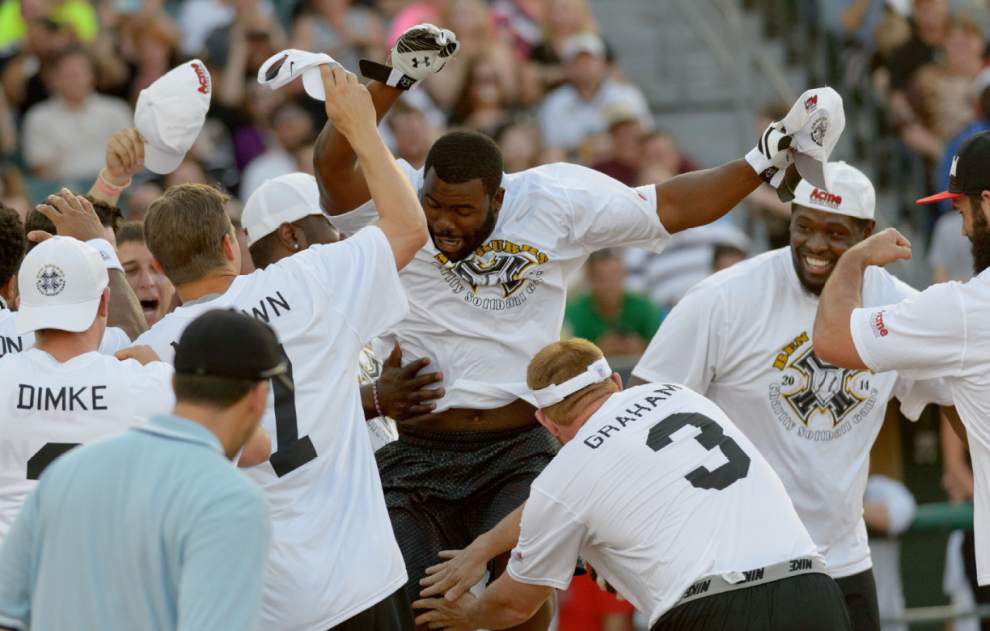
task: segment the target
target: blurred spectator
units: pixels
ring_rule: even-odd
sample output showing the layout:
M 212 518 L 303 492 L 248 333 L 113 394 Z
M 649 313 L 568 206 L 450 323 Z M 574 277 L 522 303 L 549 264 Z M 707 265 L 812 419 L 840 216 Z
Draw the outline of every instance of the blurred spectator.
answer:
M 635 111 L 625 103 L 619 102 L 607 107 L 605 113 L 610 139 L 610 159 L 594 164 L 592 167 L 629 186 L 634 186 L 638 184 L 644 156 L 643 147 L 644 134 L 642 125 Z
M 161 185 L 155 181 L 145 181 L 147 182 L 132 185 L 126 192 L 125 215 L 128 220 L 138 221 L 142 221 L 149 207 L 154 200 L 161 196 L 164 191 Z
M 421 168 L 434 138 L 434 134 L 424 113 L 417 108 L 411 106 L 400 100 L 393 107 L 387 119 L 387 124 L 392 134 L 394 147 L 396 156 L 407 161 L 416 169 Z
M 937 190 L 947 190 L 949 183 L 949 174 L 952 161 L 962 143 L 973 134 L 990 130 L 990 121 L 988 117 L 990 113 L 990 69 L 985 69 L 976 78 L 972 85 L 971 98 L 967 98 L 965 102 L 971 102 L 975 115 L 966 127 L 947 143 L 934 175 L 935 185 L 943 188 Z M 951 211 L 951 202 L 942 202 L 938 207 L 939 212 L 945 213 Z
M 543 25 L 546 3 L 542 0 L 493 0 L 492 5 L 492 12 L 497 26 L 507 32 L 511 39 L 517 58 L 522 59 L 528 58 L 532 50 L 543 41 Z
M 74 35 L 81 42 L 91 42 L 97 35 L 99 24 L 96 12 L 87 0 L 3 0 L 0 4 L 0 49 L 5 49 L 22 41 L 27 37 L 30 24 L 42 21 L 47 21 L 56 25 L 64 25 L 70 27 Z
M 619 599 L 614 595 L 600 589 L 590 576 L 586 575 L 575 576 L 566 592 L 561 592 L 559 598 L 560 609 L 558 627 L 562 631 L 633 631 L 632 620 L 635 609 L 627 602 Z
M 747 232 L 766 244 L 769 249 L 775 249 L 789 245 L 790 239 L 790 204 L 780 201 L 777 191 L 764 182 L 746 198 L 745 204 L 749 212 Z M 766 105 L 758 112 L 754 133 L 761 134 L 771 122 L 783 119 L 787 114 L 789 107 L 786 103 L 774 102 Z
M 623 103 L 635 112 L 643 127 L 648 130 L 652 128 L 652 119 L 645 99 L 640 91 L 634 86 L 617 82 L 609 77 L 605 56 L 605 48 L 602 39 L 594 33 L 585 33 L 571 38 L 564 44 L 563 55 L 568 83 L 558 88 L 548 95 L 540 111 L 540 119 L 545 147 L 568 152 L 577 149 L 587 136 L 604 131 L 607 127 L 605 112 L 610 105 Z
M 156 265 L 154 258 L 145 244 L 143 225 L 139 222 L 130 221 L 123 223 L 117 233 L 117 252 L 127 280 L 139 301 L 149 327 L 159 321 L 166 313 L 171 304 L 175 290 L 172 284 Z
M 586 0 L 548 0 L 545 5 L 543 40 L 530 51 L 531 66 L 536 72 L 537 78 L 543 90 L 549 91 L 558 87 L 566 81 L 566 76 L 562 62 L 564 57 L 564 45 L 567 40 L 582 33 L 597 33 L 599 29 Z
M 907 96 L 916 117 L 906 122 L 901 135 L 909 146 L 935 163 L 942 158 L 945 144 L 972 120 L 973 112 L 971 96 L 975 79 L 983 68 L 984 36 L 980 26 L 972 20 L 953 17 L 948 23 L 944 45 L 944 54 L 938 62 L 925 65 L 916 71 L 909 84 Z
M 271 15 L 275 12 L 270 2 L 264 1 L 259 3 L 255 0 L 184 0 L 179 7 L 178 21 L 182 37 L 181 49 L 185 56 L 194 57 L 202 54 L 208 37 L 214 30 L 232 24 L 237 13 L 252 13 L 258 11 L 265 15 Z
M 293 47 L 309 51 L 327 53 L 348 69 L 356 69 L 361 58 L 380 58 L 386 44 L 385 30 L 380 18 L 368 6 L 354 6 L 351 0 L 300 0 L 296 5 L 292 31 Z
M 167 189 L 179 184 L 211 184 L 204 169 L 196 160 L 192 159 L 187 156 L 174 171 L 164 176 L 164 188 Z
M 0 165 L 0 205 L 16 210 L 23 223 L 31 209 L 31 203 L 28 197 L 23 175 L 17 167 L 12 164 Z
M 891 53 L 888 65 L 892 90 L 898 91 L 906 89 L 915 71 L 934 60 L 937 51 L 942 47 L 947 33 L 949 13 L 948 8 L 948 0 L 914 0 L 912 14 L 910 38 Z
M 748 252 L 737 245 L 726 243 L 717 243 L 713 248 L 712 273 L 716 273 L 732 266 L 746 259 Z
M 666 130 L 656 130 L 643 136 L 641 149 L 642 155 L 642 162 L 644 166 L 660 165 L 674 175 L 677 175 L 696 170 L 700 168 L 693 160 L 682 152 L 674 136 Z
M 131 125 L 132 111 L 124 101 L 94 93 L 94 74 L 92 64 L 87 54 L 81 48 L 72 48 L 58 54 L 55 61 L 51 85 L 55 96 L 31 108 L 25 117 L 23 143 L 25 159 L 36 176 L 49 179 L 71 179 L 94 178 L 103 165 L 105 143 L 115 131 Z
M 936 221 L 929 251 L 928 260 L 932 273 L 934 283 L 938 283 L 953 280 L 965 282 L 970 279 L 973 273 L 973 260 L 970 241 L 963 235 L 963 223 L 962 216 L 956 212 L 949 212 L 944 214 Z
M 870 533 L 870 549 L 877 590 L 878 607 L 881 619 L 900 618 L 904 616 L 905 602 L 901 576 L 899 535 L 905 532 L 911 525 L 917 508 L 915 500 L 903 483 L 883 475 L 871 475 L 868 480 L 864 496 L 864 520 Z M 890 623 L 881 625 L 882 631 L 907 631 L 907 625 Z
M 690 288 L 713 273 L 714 251 L 717 245 L 728 245 L 744 252 L 749 252 L 751 244 L 747 236 L 727 219 L 716 223 L 675 233 L 661 254 L 631 248 L 626 250 L 625 259 L 628 276 L 628 289 L 648 295 L 654 303 L 666 310 L 671 309 Z
M 268 139 L 269 147 L 265 152 L 250 162 L 244 172 L 240 189 L 240 198 L 247 199 L 255 189 L 268 179 L 296 171 L 297 163 L 293 153 L 311 140 L 315 131 L 310 117 L 306 111 L 292 101 L 278 107 L 274 112 L 272 118 L 272 137 Z
M 47 19 L 29 21 L 26 38 L 20 44 L 2 54 L 2 68 L 0 76 L 5 94 L 11 109 L 22 114 L 32 106 L 45 100 L 50 96 L 47 81 L 51 66 L 56 55 L 74 44 L 77 40 L 71 28 Z
M 495 138 L 502 152 L 505 171 L 511 173 L 518 172 L 538 165 L 541 152 L 539 126 L 532 120 L 526 118 L 512 121 L 497 132 Z
M 130 16 L 125 21 L 121 36 L 121 48 L 127 61 L 124 78 L 125 96 L 134 104 L 137 100 L 138 94 L 173 67 L 178 64 L 178 49 L 180 41 L 180 34 L 177 26 L 164 14 Z
M 502 83 L 502 79 L 496 69 L 496 61 L 483 53 L 468 62 L 465 78 L 460 94 L 454 103 L 449 119 L 449 125 L 457 127 L 463 127 L 494 136 L 496 131 L 506 123 L 510 114 L 510 104 L 506 87 Z
M 572 299 L 567 306 L 565 318 L 574 336 L 587 339 L 597 344 L 606 355 L 636 355 L 642 353 L 656 332 L 662 319 L 661 311 L 645 296 L 625 291 L 625 268 L 620 253 L 610 250 L 602 250 L 590 255 L 585 268 L 590 288 L 589 292 Z

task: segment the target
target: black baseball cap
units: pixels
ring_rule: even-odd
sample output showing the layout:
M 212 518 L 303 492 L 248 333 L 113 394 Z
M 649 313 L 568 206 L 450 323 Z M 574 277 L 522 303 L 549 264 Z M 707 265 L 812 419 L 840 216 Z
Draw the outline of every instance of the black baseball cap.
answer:
M 917 200 L 916 204 L 927 204 L 947 200 L 951 200 L 967 194 L 978 194 L 984 190 L 990 190 L 990 132 L 986 131 L 975 134 L 967 139 L 960 147 L 952 161 L 950 169 L 948 190 Z
M 208 376 L 251 381 L 259 381 L 275 378 L 291 390 L 293 385 L 287 376 L 288 362 L 273 330 L 267 325 L 252 317 L 236 311 L 216 309 L 206 312 L 198 317 L 186 327 L 176 347 L 174 365 L 176 373 L 189 375 Z

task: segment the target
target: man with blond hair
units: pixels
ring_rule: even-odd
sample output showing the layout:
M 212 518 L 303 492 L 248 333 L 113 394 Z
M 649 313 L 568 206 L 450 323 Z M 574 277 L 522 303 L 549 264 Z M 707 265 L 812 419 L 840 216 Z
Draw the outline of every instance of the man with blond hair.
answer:
M 850 628 L 839 588 L 824 571 L 824 562 L 799 519 L 778 477 L 755 448 L 715 404 L 681 385 L 657 382 L 622 391 L 620 376 L 612 372 L 599 348 L 584 339 L 551 343 L 532 358 L 526 377 L 539 406 L 536 419 L 565 446 L 533 483 L 518 526 L 518 537 L 506 572 L 476 599 L 469 593 L 452 602 L 442 598 L 419 600 L 415 607 L 431 609 L 416 622 L 446 627 L 502 629 L 527 620 L 556 589 L 567 589 L 578 557 L 585 559 L 615 590 L 648 616 L 652 631 L 671 629 L 722 629 L 730 616 L 738 628 L 780 630 L 801 629 L 832 631 Z

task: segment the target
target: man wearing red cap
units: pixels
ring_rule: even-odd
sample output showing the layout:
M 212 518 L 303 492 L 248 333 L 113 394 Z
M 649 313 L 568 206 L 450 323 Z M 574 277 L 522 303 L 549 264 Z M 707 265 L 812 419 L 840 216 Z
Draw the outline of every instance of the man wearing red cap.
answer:
M 964 233 L 972 242 L 975 278 L 966 283 L 950 282 L 933 285 L 923 292 L 895 304 L 862 308 L 863 275 L 868 266 L 885 264 L 912 257 L 911 243 L 894 229 L 886 229 L 851 248 L 838 263 L 820 298 L 814 330 L 817 355 L 823 360 L 844 368 L 869 369 L 877 373 L 892 370 L 912 379 L 943 378 L 958 412 L 954 427 L 961 436 L 968 435 L 974 473 L 977 580 L 981 586 L 990 584 L 990 538 L 986 535 L 990 522 L 990 429 L 985 420 L 990 417 L 990 339 L 984 332 L 990 309 L 990 217 L 990 132 L 982 132 L 967 139 L 951 162 L 949 190 L 918 201 L 925 204 L 948 199 L 963 218 Z

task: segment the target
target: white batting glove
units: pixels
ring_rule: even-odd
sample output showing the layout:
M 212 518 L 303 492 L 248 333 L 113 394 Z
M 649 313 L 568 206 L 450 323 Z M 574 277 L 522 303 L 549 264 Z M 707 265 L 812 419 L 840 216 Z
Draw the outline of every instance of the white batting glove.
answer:
M 793 199 L 793 192 L 801 178 L 794 164 L 793 150 L 791 149 L 792 137 L 781 121 L 775 121 L 770 124 L 761 135 L 756 146 L 746 154 L 745 159 L 760 177 L 778 191 L 778 196 L 782 201 L 787 202 Z
M 408 90 L 430 75 L 439 72 L 456 53 L 460 46 L 453 31 L 440 28 L 432 24 L 424 23 L 408 28 L 396 42 L 389 55 L 390 66 L 364 59 L 360 60 L 359 67 L 362 76 L 402 90 Z

